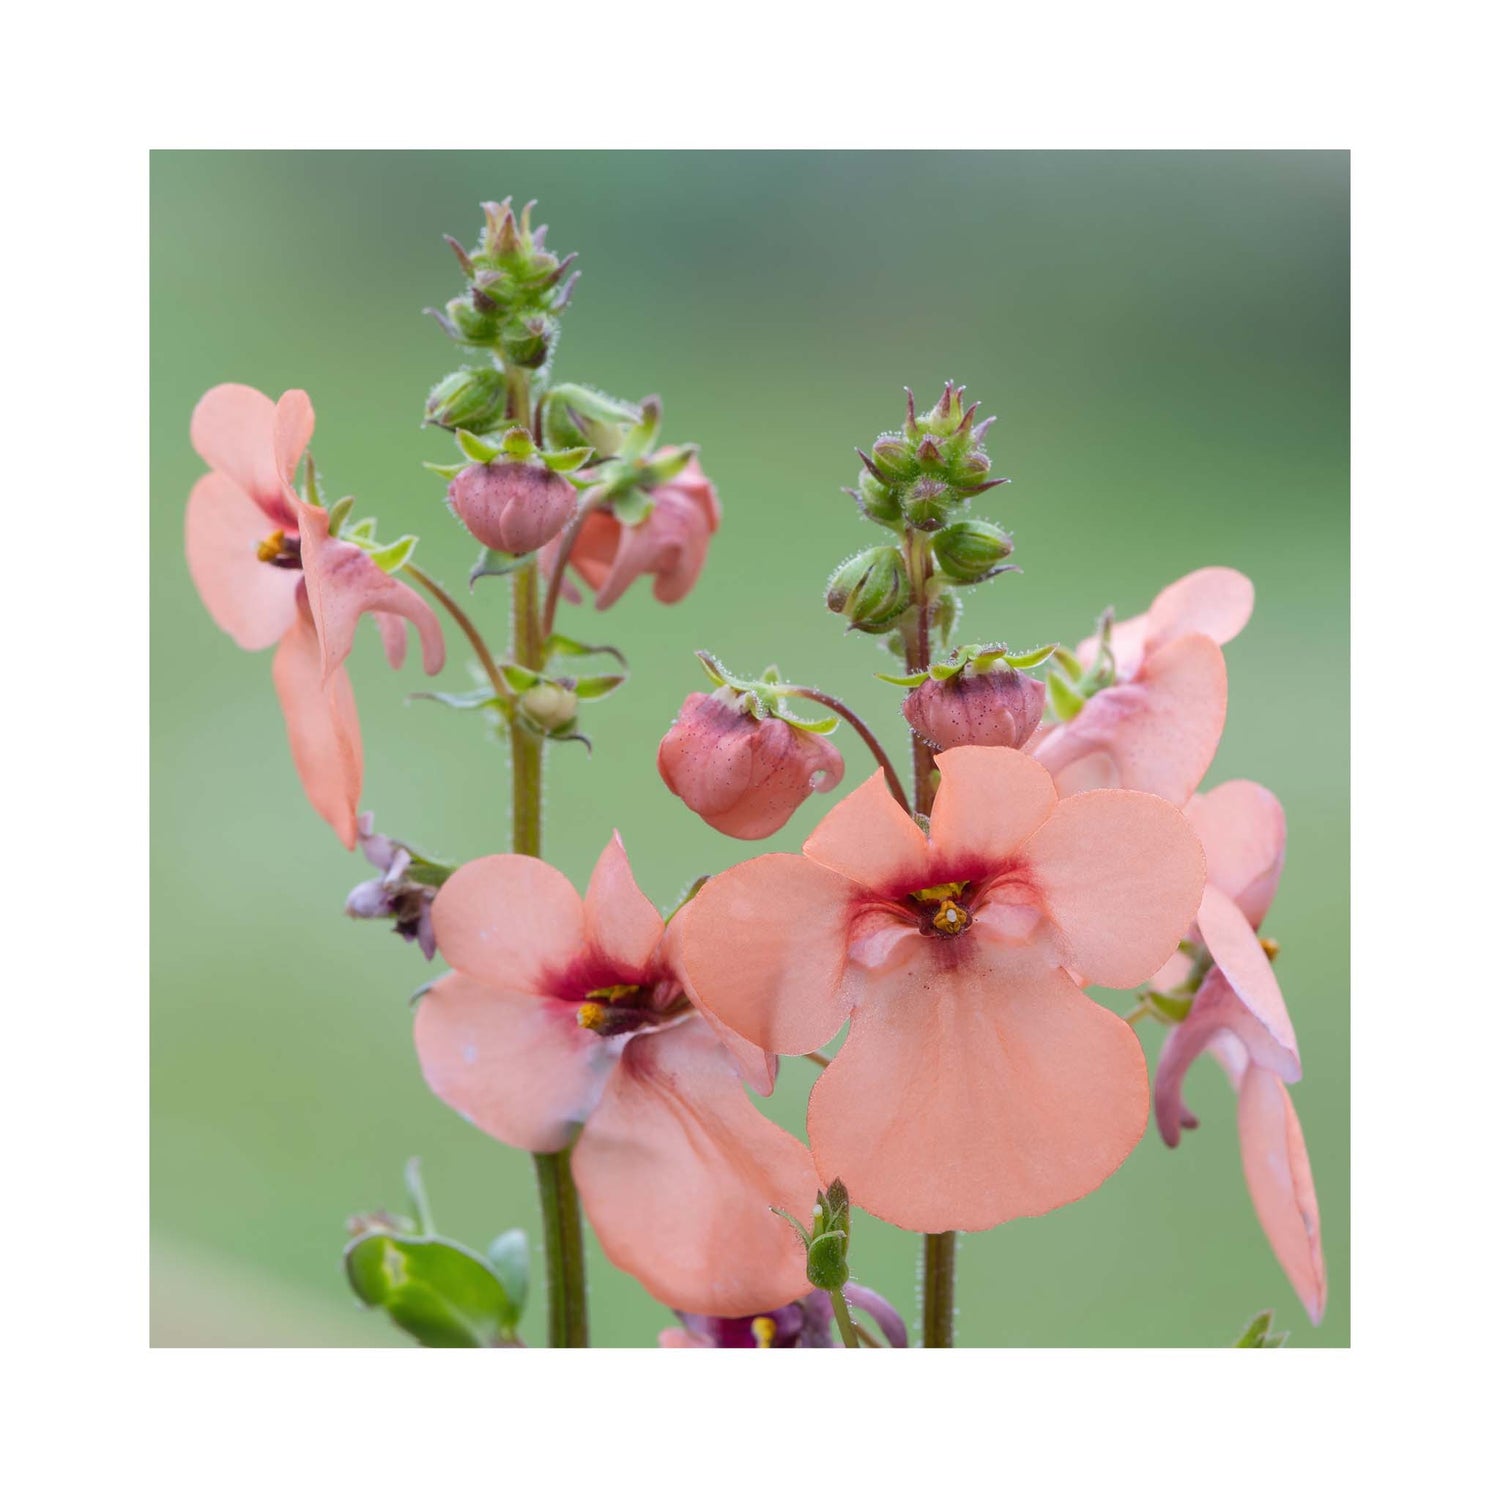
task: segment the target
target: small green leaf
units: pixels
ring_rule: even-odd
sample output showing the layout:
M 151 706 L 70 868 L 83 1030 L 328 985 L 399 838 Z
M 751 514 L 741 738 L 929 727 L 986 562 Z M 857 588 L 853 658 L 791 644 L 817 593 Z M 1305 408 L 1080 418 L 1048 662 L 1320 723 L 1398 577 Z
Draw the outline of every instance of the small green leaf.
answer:
M 724 686 L 730 681 L 731 675 L 721 662 L 709 652 L 701 650 L 695 653 L 706 673 L 716 686 Z
M 1010 667 L 1020 670 L 1024 670 L 1036 667 L 1047 661 L 1052 655 L 1060 649 L 1056 644 L 1048 644 L 1023 653 L 1006 653 L 1003 658 Z
M 960 662 L 944 662 L 934 664 L 930 669 L 929 674 L 932 679 L 939 681 L 947 681 L 961 673 L 964 664 Z
M 877 679 L 901 687 L 913 688 L 928 680 L 928 673 L 925 671 L 901 676 L 882 673 L 874 674 Z
M 488 1251 L 488 1258 L 515 1308 L 518 1321 L 525 1308 L 529 1292 L 529 1246 L 526 1232 L 518 1227 L 502 1232 L 491 1244 Z
M 638 488 L 629 488 L 611 498 L 611 508 L 621 524 L 634 527 L 643 523 L 651 514 L 654 504 L 650 496 L 644 491 Z
M 366 517 L 343 530 L 343 539 L 353 542 L 357 545 L 366 546 L 374 543 L 376 530 L 376 522 L 374 518 Z
M 785 699 L 779 699 L 775 705 L 774 716 L 804 731 L 825 735 L 831 734 L 837 728 L 839 721 L 836 715 L 817 719 L 805 718 L 787 710 Z
M 503 707 L 502 700 L 495 695 L 492 687 L 484 686 L 465 692 L 455 693 L 432 691 L 417 692 L 410 695 L 411 699 L 437 702 L 451 708 L 462 710 L 471 710 Z
M 623 666 L 627 665 L 625 656 L 617 648 L 607 645 L 589 645 L 559 634 L 552 634 L 546 645 L 546 653 L 549 658 L 554 655 L 574 657 L 594 655 L 608 655 L 614 658 Z
M 1285 1345 L 1289 1336 L 1286 1331 L 1273 1331 L 1274 1312 L 1266 1309 L 1251 1320 L 1232 1347 L 1241 1348 L 1279 1348 Z
M 1186 1019 L 1191 1010 L 1194 997 L 1190 995 L 1178 995 L 1159 992 L 1152 990 L 1144 993 L 1141 998 L 1156 1018 L 1168 1025 L 1179 1024 Z
M 309 503 L 321 508 L 322 504 L 318 472 L 311 452 L 309 451 L 306 458 L 304 474 L 304 486 L 306 497 Z
M 1059 644 L 1053 647 L 1053 654 L 1056 661 L 1074 682 L 1080 681 L 1085 673 L 1081 663 L 1072 651 Z
M 570 473 L 582 467 L 592 457 L 593 449 L 586 447 L 579 447 L 552 452 L 546 452 L 541 455 L 543 462 L 550 471 L 561 473 Z
M 385 546 L 374 550 L 369 554 L 372 560 L 386 573 L 395 573 L 408 562 L 419 540 L 415 535 L 408 534 Z
M 544 680 L 542 674 L 512 662 L 500 663 L 500 673 L 515 693 L 522 693 Z
M 627 679 L 624 674 L 586 677 L 577 679 L 573 691 L 579 699 L 600 699 L 608 696 L 621 686 Z
M 536 455 L 538 450 L 529 430 L 521 425 L 506 430 L 501 439 L 500 449 L 508 459 L 515 461 L 524 461 Z
M 355 502 L 354 496 L 350 495 L 340 498 L 328 511 L 328 526 L 330 536 L 337 537 L 343 524 L 348 518 Z
M 450 481 L 458 477 L 468 466 L 467 464 L 458 464 L 442 465 L 424 461 L 423 467 L 428 470 L 437 474 Z
M 471 592 L 477 582 L 481 577 L 506 575 L 515 569 L 523 558 L 492 549 L 487 548 L 482 550 L 478 559 L 469 572 L 469 584 Z
M 1047 680 L 1048 702 L 1060 722 L 1067 722 L 1075 718 L 1085 705 L 1086 700 L 1057 673 L 1051 673 Z
M 493 461 L 500 453 L 500 447 L 481 438 L 465 429 L 458 429 L 454 434 L 459 447 L 470 460 L 476 463 L 487 464 Z
M 842 1229 L 818 1235 L 807 1248 L 807 1277 L 811 1284 L 823 1290 L 842 1288 L 849 1278 L 847 1251 L 848 1236 Z
M 521 1311 L 492 1264 L 460 1244 L 440 1238 L 375 1232 L 357 1238 L 345 1248 L 345 1269 L 355 1294 L 369 1307 L 383 1309 L 394 1323 L 426 1347 L 494 1347 L 512 1342 Z

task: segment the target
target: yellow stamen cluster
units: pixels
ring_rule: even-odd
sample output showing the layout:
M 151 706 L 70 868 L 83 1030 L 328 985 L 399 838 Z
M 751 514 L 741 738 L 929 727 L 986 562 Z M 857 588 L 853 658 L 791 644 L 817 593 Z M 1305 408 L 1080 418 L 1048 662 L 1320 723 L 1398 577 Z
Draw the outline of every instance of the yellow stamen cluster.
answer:
M 951 898 L 943 898 L 931 919 L 933 927 L 939 931 L 951 935 L 955 935 L 961 932 L 969 925 L 971 918 L 968 912 Z
M 775 1320 L 768 1316 L 762 1315 L 754 1318 L 750 1327 L 758 1348 L 771 1348 L 776 1332 L 776 1325 Z
M 608 1011 L 606 1006 L 592 1001 L 587 1001 L 580 1005 L 576 1013 L 577 1024 L 584 1029 L 598 1030 L 606 1023 Z
M 640 992 L 640 985 L 618 984 L 592 990 L 587 993 L 587 1000 L 600 1002 L 604 1004 L 616 1004 L 633 1001 Z
M 256 554 L 259 561 L 267 563 L 274 561 L 282 552 L 286 541 L 284 531 L 277 529 L 259 543 Z
M 1281 950 L 1281 945 L 1274 938 L 1262 938 L 1260 944 L 1268 959 L 1274 963 Z

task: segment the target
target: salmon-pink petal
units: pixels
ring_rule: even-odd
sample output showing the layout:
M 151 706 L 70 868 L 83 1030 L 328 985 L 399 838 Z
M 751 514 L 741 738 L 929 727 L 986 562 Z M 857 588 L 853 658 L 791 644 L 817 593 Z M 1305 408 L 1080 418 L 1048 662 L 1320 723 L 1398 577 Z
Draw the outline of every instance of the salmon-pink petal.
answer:
M 936 756 L 941 778 L 930 819 L 930 834 L 937 860 L 943 865 L 973 866 L 978 870 L 1010 856 L 1045 821 L 1058 800 L 1051 776 L 1031 757 L 1016 749 L 961 745 Z
M 1206 636 L 1190 634 L 1148 655 L 1136 680 L 1106 689 L 1090 699 L 1078 716 L 1041 743 L 1036 757 L 1052 774 L 1063 797 L 1105 785 L 1154 793 L 1179 806 L 1187 802 L 1211 763 L 1221 737 L 1227 710 L 1227 675 L 1221 649 Z
M 1277 1045 L 1296 1060 L 1298 1056 L 1296 1037 L 1281 991 L 1267 956 L 1246 917 L 1228 896 L 1211 884 L 1204 891 L 1198 914 L 1198 927 L 1216 966 L 1241 1002 Z
M 920 828 L 892 797 L 882 772 L 875 773 L 827 812 L 802 847 L 808 858 L 866 887 L 884 893 L 905 893 L 925 887 L 933 852 Z
M 928 959 L 907 972 L 870 980 L 866 998 L 854 1012 L 847 1041 L 812 1090 L 807 1128 L 822 1179 L 842 1178 L 854 1202 L 901 1228 L 928 1233 L 953 1229 L 982 1230 L 1016 1217 L 1042 1214 L 1094 1190 L 1120 1165 L 1142 1136 L 1149 1098 L 1144 1057 L 1130 1026 L 1083 995 L 1063 973 L 1029 958 L 1017 961 L 967 937 L 955 945 L 927 943 Z
M 661 1331 L 658 1336 L 658 1347 L 665 1349 L 710 1349 L 715 1347 L 711 1339 L 701 1335 L 692 1333 L 682 1328 L 669 1328 Z
M 616 1062 L 616 1050 L 594 1033 L 578 1025 L 573 1009 L 559 1002 L 518 989 L 488 984 L 453 972 L 438 980 L 421 998 L 414 1025 L 416 1047 L 425 1081 L 437 1096 L 480 1129 L 517 1149 L 548 1154 L 566 1148 L 595 1105 Z
M 441 627 L 431 608 L 412 589 L 386 573 L 357 545 L 328 535 L 328 513 L 319 507 L 298 503 L 302 559 L 309 600 L 322 642 L 325 671 L 332 672 L 348 658 L 359 616 L 369 610 L 406 618 L 416 628 L 421 644 L 424 671 L 434 675 L 444 665 L 445 649 Z
M 220 473 L 208 473 L 193 486 L 186 511 L 185 542 L 189 570 L 206 608 L 216 623 L 244 649 L 258 652 L 279 640 L 292 624 L 297 611 L 298 574 L 293 570 L 277 568 L 259 560 L 255 551 L 271 530 L 266 515 L 238 485 Z
M 432 914 L 439 950 L 453 967 L 495 986 L 544 991 L 548 975 L 564 970 L 583 951 L 586 935 L 583 903 L 565 875 L 538 858 L 504 853 L 465 863 L 444 883 L 434 903 Z
M 710 543 L 710 531 L 702 513 L 691 500 L 674 496 L 671 502 L 674 513 L 670 532 L 665 531 L 652 595 L 662 604 L 677 603 L 692 590 L 705 564 Z
M 388 663 L 393 670 L 399 670 L 404 664 L 407 651 L 407 628 L 404 620 L 399 616 L 382 612 L 374 612 L 372 617 L 377 627 Z
M 1233 568 L 1214 566 L 1196 570 L 1164 588 L 1150 606 L 1145 647 L 1147 655 L 1188 634 L 1203 634 L 1221 646 L 1234 639 L 1249 621 L 1254 609 L 1254 588 L 1250 579 Z
M 1233 780 L 1192 798 L 1185 811 L 1206 852 L 1209 884 L 1226 893 L 1239 907 L 1253 927 L 1259 928 L 1276 893 L 1284 860 L 1286 836 L 1285 814 L 1278 799 L 1266 788 L 1249 780 Z
M 598 953 L 609 957 L 628 970 L 644 971 L 665 930 L 658 910 L 640 890 L 634 879 L 618 830 L 611 837 L 594 868 L 584 901 L 584 920 L 588 940 Z
M 681 1312 L 743 1317 L 781 1306 L 806 1293 L 805 1252 L 795 1231 L 770 1209 L 809 1214 L 819 1186 L 807 1148 L 760 1114 L 745 1094 L 736 1071 L 708 1028 L 691 1022 L 630 1040 L 572 1155 L 573 1172 L 586 1212 L 609 1259 L 640 1281 L 652 1296 Z
M 712 878 L 675 918 L 678 963 L 699 1007 L 715 1015 L 729 1028 L 765 1051 L 799 1055 L 825 1044 L 837 1033 L 852 1003 L 846 972 L 849 915 L 860 893 L 850 881 L 810 859 L 775 852 L 740 864 Z
M 313 405 L 305 391 L 296 389 L 284 392 L 276 404 L 273 428 L 273 451 L 277 475 L 286 501 L 295 505 L 296 496 L 289 492 L 295 474 L 313 434 L 315 422 Z
M 1123 989 L 1145 980 L 1164 964 L 1191 923 L 1204 889 L 1205 863 L 1201 847 L 1183 815 L 1165 800 L 1134 791 L 1092 791 L 1065 798 L 1021 851 L 1066 947 L 1066 963 L 1089 981 Z
M 1326 1306 L 1327 1289 L 1318 1204 L 1304 1135 L 1284 1082 L 1270 1071 L 1253 1066 L 1248 1069 L 1239 1092 L 1238 1120 L 1244 1171 L 1257 1216 L 1278 1259 L 1314 1325 L 1321 1322 Z
M 361 739 L 353 692 L 347 673 L 341 670 L 324 678 L 317 633 L 306 610 L 298 608 L 273 660 L 273 680 L 285 718 L 293 759 L 306 794 L 314 809 L 330 824 L 348 849 L 355 846 L 363 764 Z
M 261 510 L 267 523 L 261 535 L 273 525 L 292 530 L 296 519 L 284 500 L 276 456 L 276 406 L 266 394 L 245 385 L 227 383 L 214 387 L 200 399 L 191 417 L 190 434 L 193 447 L 211 468 L 232 480 Z
M 616 603 L 634 581 L 651 567 L 658 557 L 658 540 L 651 527 L 651 517 L 632 525 L 621 525 L 609 570 L 596 594 L 596 609 L 604 610 Z

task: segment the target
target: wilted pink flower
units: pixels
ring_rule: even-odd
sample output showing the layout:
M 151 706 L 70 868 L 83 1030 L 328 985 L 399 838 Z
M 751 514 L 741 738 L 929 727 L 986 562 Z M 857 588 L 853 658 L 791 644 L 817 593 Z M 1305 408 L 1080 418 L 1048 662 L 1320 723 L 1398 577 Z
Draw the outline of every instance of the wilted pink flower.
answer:
M 372 612 L 392 667 L 401 666 L 407 645 L 401 617 L 413 623 L 421 639 L 424 670 L 435 674 L 445 661 L 441 629 L 432 611 L 413 591 L 386 574 L 358 546 L 329 536 L 327 512 L 302 500 L 290 483 L 313 432 L 314 412 L 305 391 L 288 391 L 276 403 L 250 387 L 225 383 L 207 392 L 193 412 L 192 444 L 212 470 L 195 484 L 187 506 L 185 542 L 189 569 L 204 603 L 216 623 L 244 649 L 256 651 L 279 642 L 272 670 L 296 766 L 309 800 L 351 849 L 356 839 L 356 814 L 362 779 L 362 750 L 353 693 L 344 667 L 359 615 Z
M 681 1326 L 662 1330 L 658 1342 L 662 1348 L 842 1348 L 828 1292 L 814 1291 L 800 1300 L 755 1316 L 725 1318 L 679 1313 Z M 905 1322 L 887 1300 L 867 1288 L 848 1281 L 842 1291 L 851 1307 L 867 1312 L 893 1348 L 907 1348 L 908 1338 Z
M 1147 613 L 1114 626 L 1111 645 L 1116 665 L 1116 683 L 1094 695 L 1075 718 L 1052 729 L 1029 749 L 1050 770 L 1062 794 L 1108 786 L 1150 791 L 1181 807 L 1198 786 L 1217 751 L 1227 712 L 1227 674 L 1220 646 L 1236 636 L 1250 617 L 1255 596 L 1249 579 L 1231 568 L 1211 567 L 1193 572 L 1161 591 Z M 1097 636 L 1082 642 L 1077 653 L 1086 668 L 1094 663 L 1100 646 Z
M 570 566 L 595 594 L 596 609 L 610 608 L 640 575 L 654 575 L 653 595 L 662 603 L 677 603 L 691 591 L 703 567 L 711 537 L 720 524 L 721 510 L 714 487 L 693 457 L 679 474 L 647 492 L 653 502 L 649 514 L 636 524 L 625 524 L 607 509 L 591 511 L 583 521 L 569 557 Z M 550 548 L 541 555 L 544 572 L 554 566 L 555 552 Z M 663 448 L 658 456 L 667 458 L 676 450 Z M 578 597 L 570 584 L 565 591 L 570 599 Z
M 1210 963 L 1186 1018 L 1169 1032 L 1159 1057 L 1155 1087 L 1156 1119 L 1166 1144 L 1176 1146 L 1182 1128 L 1198 1124 L 1182 1102 L 1182 1085 L 1189 1066 L 1205 1050 L 1210 1050 L 1227 1074 L 1238 1095 L 1238 1121 L 1244 1171 L 1258 1217 L 1277 1256 L 1315 1325 L 1326 1306 L 1326 1280 L 1317 1201 L 1305 1140 L 1286 1085 L 1302 1076 L 1295 1034 L 1269 960 L 1256 932 L 1274 896 L 1284 859 L 1285 823 L 1280 803 L 1267 789 L 1249 781 L 1232 781 L 1190 801 L 1186 814 L 1205 847 L 1209 876 L 1195 926 Z M 1168 990 L 1185 978 L 1189 960 L 1181 955 L 1156 978 L 1156 988 Z
M 437 947 L 431 912 L 438 888 L 412 878 L 413 853 L 406 845 L 375 832 L 373 814 L 366 812 L 358 819 L 358 840 L 361 852 L 381 875 L 356 886 L 346 899 L 345 914 L 358 919 L 393 921 L 395 932 L 409 942 L 416 942 L 425 957 L 432 960 Z
M 1045 1213 L 1098 1187 L 1136 1146 L 1149 1112 L 1144 1058 L 1130 1026 L 1080 992 L 1083 982 L 1128 987 L 1155 971 L 1172 951 L 1198 905 L 1204 882 L 1203 853 L 1181 813 L 1158 797 L 1106 790 L 1059 800 L 1050 777 L 1033 759 L 1015 750 L 962 746 L 937 756 L 941 779 L 927 833 L 899 807 L 878 773 L 832 808 L 797 854 L 766 854 L 712 878 L 678 917 L 681 970 L 699 1005 L 757 1047 L 789 1055 L 826 1044 L 849 1019 L 849 1036 L 812 1091 L 807 1127 L 821 1178 L 843 1180 L 854 1203 L 906 1229 L 984 1229 L 1014 1217 Z
M 674 956 L 674 938 L 635 883 L 618 834 L 602 853 L 582 901 L 562 874 L 537 858 L 501 854 L 464 865 L 444 883 L 433 910 L 439 949 L 455 969 L 427 991 L 417 1012 L 415 1036 L 424 1076 L 435 1093 L 481 1129 L 510 1145 L 537 1153 L 572 1148 L 572 1169 L 585 1210 L 607 1255 L 661 1301 L 687 1312 L 742 1317 L 806 1294 L 805 1254 L 797 1234 L 769 1208 L 810 1201 L 819 1189 L 808 1149 L 759 1113 L 745 1095 L 735 1058 L 686 996 Z M 735 1042 L 748 1080 L 767 1092 L 772 1074 L 764 1054 Z
M 843 757 L 827 737 L 774 716 L 758 717 L 750 711 L 751 697 L 723 687 L 712 694 L 690 693 L 658 750 L 657 767 L 666 786 L 717 831 L 742 839 L 761 839 L 779 830 L 812 791 L 829 792 L 843 779 Z
M 517 461 L 500 458 L 488 464 L 472 464 L 452 479 L 447 499 L 466 528 L 487 548 L 521 555 L 538 549 L 557 536 L 577 509 L 577 492 L 570 481 L 537 460 Z
M 913 732 L 936 749 L 948 749 L 960 745 L 977 745 L 1022 749 L 1040 724 L 1046 702 L 1045 684 L 1002 663 L 983 671 L 972 671 L 967 667 L 948 679 L 929 678 L 908 694 L 901 709 Z

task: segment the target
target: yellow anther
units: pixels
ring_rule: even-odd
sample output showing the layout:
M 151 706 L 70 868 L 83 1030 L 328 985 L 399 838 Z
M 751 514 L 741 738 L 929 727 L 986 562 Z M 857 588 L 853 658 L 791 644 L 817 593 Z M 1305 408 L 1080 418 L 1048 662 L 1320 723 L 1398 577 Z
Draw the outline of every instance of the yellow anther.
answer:
M 604 1025 L 608 1014 L 606 1006 L 592 1001 L 587 1001 L 579 1006 L 576 1014 L 577 1024 L 584 1029 L 597 1030 Z
M 932 918 L 933 927 L 948 934 L 956 934 L 963 931 L 971 920 L 968 912 L 951 898 L 944 898 Z
M 774 1319 L 764 1314 L 753 1319 L 751 1326 L 751 1330 L 758 1348 L 771 1348 L 776 1332 L 776 1324 Z
M 1260 944 L 1268 959 L 1274 962 L 1281 952 L 1281 945 L 1275 939 L 1269 938 L 1260 939 Z
M 618 984 L 588 991 L 586 999 L 606 1004 L 617 1004 L 634 1000 L 640 992 L 640 985 Z
M 285 542 L 285 533 L 279 528 L 259 543 L 256 554 L 259 561 L 268 563 L 273 561 L 282 553 Z

